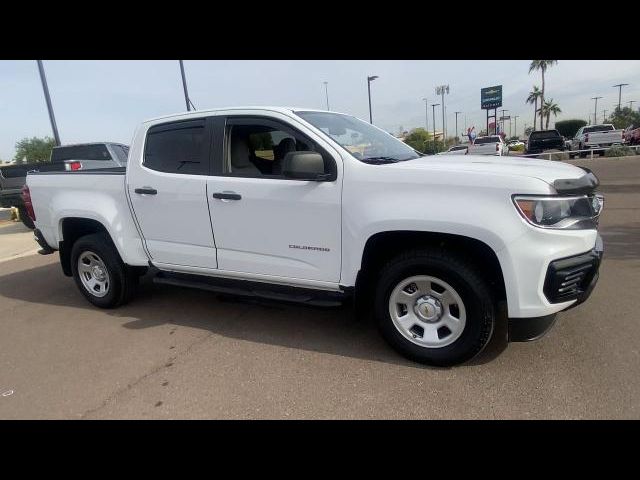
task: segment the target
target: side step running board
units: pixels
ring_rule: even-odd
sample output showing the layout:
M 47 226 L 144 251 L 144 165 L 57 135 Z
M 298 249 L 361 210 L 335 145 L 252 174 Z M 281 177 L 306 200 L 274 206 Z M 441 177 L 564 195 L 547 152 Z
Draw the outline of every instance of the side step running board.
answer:
M 310 289 L 258 282 L 238 280 L 199 275 L 168 272 L 159 272 L 153 279 L 154 283 L 206 290 L 218 293 L 244 297 L 265 299 L 324 307 L 333 307 L 341 305 L 350 295 L 344 292 L 336 292 Z

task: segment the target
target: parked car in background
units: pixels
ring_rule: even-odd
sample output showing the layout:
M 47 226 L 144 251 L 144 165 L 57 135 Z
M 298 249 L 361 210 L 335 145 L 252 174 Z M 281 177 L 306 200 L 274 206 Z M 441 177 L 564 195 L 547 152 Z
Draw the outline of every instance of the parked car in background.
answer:
M 443 152 L 440 152 L 436 155 L 464 155 L 467 153 L 468 145 L 454 145 L 456 146 L 452 146 L 447 150 Z
M 113 308 L 131 299 L 138 278 L 148 270 L 158 283 L 331 307 L 353 297 L 358 312 L 376 319 L 383 337 L 402 354 L 419 362 L 437 365 L 455 365 L 476 356 L 491 339 L 497 319 L 497 304 L 507 304 L 509 341 L 538 339 L 553 325 L 555 314 L 586 301 L 597 282 L 603 244 L 596 229 L 603 202 L 596 192 L 599 180 L 587 169 L 565 163 L 533 159 L 424 156 L 382 130 L 352 116 L 333 112 L 275 107 L 240 107 L 178 114 L 145 121 L 136 131 L 127 168 L 57 173 L 29 173 L 24 196 L 36 225 L 35 237 L 45 254 L 58 250 L 63 272 L 72 278 L 87 301 L 100 308 Z M 358 144 L 371 145 L 365 155 L 352 149 Z
M 513 140 L 507 143 L 507 148 L 509 152 L 523 152 L 526 150 L 525 143 L 519 140 Z
M 508 150 L 501 136 L 497 135 L 491 135 L 489 136 L 485 136 L 477 137 L 472 145 L 469 145 L 467 154 L 472 155 L 495 155 L 500 156 L 507 155 Z
M 100 168 L 123 167 L 127 162 L 129 147 L 123 144 L 108 142 L 101 142 L 97 143 L 88 143 L 53 147 L 49 162 L 17 164 L 0 167 L 0 207 L 14 207 L 18 209 L 21 221 L 29 228 L 34 228 L 33 223 L 27 214 L 21 195 L 21 190 L 25 183 L 26 173 L 32 171 L 43 172 L 88 170 Z
M 527 152 L 529 154 L 538 154 L 548 150 L 558 150 L 565 151 L 565 139 L 557 130 L 552 129 L 550 130 L 540 130 L 531 132 L 528 145 Z
M 640 125 L 631 125 L 624 130 L 623 135 L 623 139 L 626 144 L 631 145 L 640 145 Z
M 573 138 L 571 150 L 590 150 L 600 155 L 604 155 L 605 151 L 604 149 L 609 147 L 622 145 L 624 141 L 622 136 L 623 130 L 616 130 L 613 124 L 601 124 L 599 125 L 592 125 L 581 127 Z M 581 152 L 579 157 L 585 158 L 589 152 Z M 576 154 L 570 154 L 572 159 Z

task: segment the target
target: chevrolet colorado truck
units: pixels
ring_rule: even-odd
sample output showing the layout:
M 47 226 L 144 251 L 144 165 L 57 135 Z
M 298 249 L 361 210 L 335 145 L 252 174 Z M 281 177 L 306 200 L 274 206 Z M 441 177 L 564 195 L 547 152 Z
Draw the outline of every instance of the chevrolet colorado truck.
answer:
M 479 156 L 424 156 L 375 126 L 348 115 L 317 110 L 273 107 L 244 107 L 185 113 L 146 121 L 137 128 L 131 146 L 127 168 L 29 173 L 24 195 L 43 254 L 58 251 L 62 268 L 90 303 L 103 308 L 114 308 L 130 299 L 140 276 L 146 273 L 156 282 L 226 293 L 329 306 L 349 300 L 356 310 L 374 317 L 386 341 L 409 359 L 433 365 L 453 365 L 469 360 L 485 347 L 494 333 L 497 304 L 506 302 L 510 341 L 533 340 L 543 335 L 552 325 L 556 314 L 584 302 L 596 285 L 603 248 L 597 229 L 603 198 L 595 192 L 599 180 L 587 169 L 559 162 Z

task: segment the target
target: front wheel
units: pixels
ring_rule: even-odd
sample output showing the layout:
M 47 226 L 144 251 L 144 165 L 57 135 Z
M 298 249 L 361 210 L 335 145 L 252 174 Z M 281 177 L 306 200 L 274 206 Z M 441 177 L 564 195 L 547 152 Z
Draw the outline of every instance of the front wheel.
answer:
M 72 273 L 77 286 L 86 299 L 94 305 L 103 308 L 114 308 L 126 302 L 132 296 L 137 280 L 131 268 L 122 262 L 117 251 L 107 235 L 98 233 L 84 236 L 77 240 L 72 247 L 71 256 Z
M 492 336 L 495 320 L 493 296 L 486 282 L 471 265 L 456 256 L 437 250 L 422 249 L 405 253 L 389 262 L 381 272 L 376 294 L 375 313 L 381 334 L 391 346 L 404 356 L 417 362 L 437 366 L 449 366 L 462 363 L 472 358 L 482 351 Z

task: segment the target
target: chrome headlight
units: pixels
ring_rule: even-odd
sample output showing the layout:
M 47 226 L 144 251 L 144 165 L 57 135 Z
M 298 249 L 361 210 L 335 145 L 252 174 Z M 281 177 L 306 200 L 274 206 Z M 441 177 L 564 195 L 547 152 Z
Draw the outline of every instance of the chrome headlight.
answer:
M 560 229 L 591 229 L 597 227 L 598 219 L 604 204 L 604 196 L 599 195 L 565 196 L 538 196 L 516 195 L 512 198 L 518 211 L 525 220 L 535 226 L 543 228 Z

